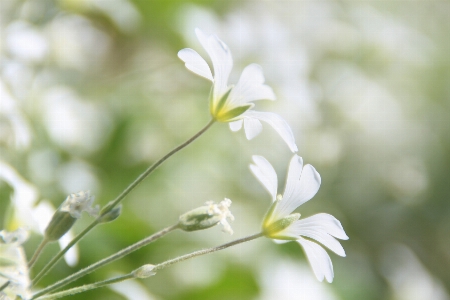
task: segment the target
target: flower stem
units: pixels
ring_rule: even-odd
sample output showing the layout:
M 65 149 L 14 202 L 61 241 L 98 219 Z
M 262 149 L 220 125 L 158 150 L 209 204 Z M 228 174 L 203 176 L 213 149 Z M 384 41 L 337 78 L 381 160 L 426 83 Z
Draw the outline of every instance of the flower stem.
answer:
M 56 293 L 43 296 L 45 293 L 51 291 L 46 289 L 41 291 L 33 296 L 31 300 L 55 299 L 74 294 L 87 291 L 93 289 L 118 282 L 130 279 L 136 278 L 136 270 L 128 274 L 118 277 L 95 283 L 74 288 Z M 172 259 L 168 260 L 157 265 L 151 270 L 154 271 L 160 270 L 166 267 L 182 261 L 202 255 L 214 252 L 225 249 L 232 246 L 252 240 L 260 237 L 264 235 L 263 233 L 259 233 L 236 240 L 216 247 L 213 247 L 197 251 Z
M 176 153 L 184 148 L 190 144 L 199 137 L 205 132 L 215 123 L 215 119 L 211 119 L 206 126 L 189 139 L 183 143 L 173 149 L 160 159 L 152 165 L 145 171 L 135 180 L 118 196 L 112 201 L 106 205 L 107 209 L 103 209 L 100 215 L 84 230 L 79 234 L 62 250 L 48 263 L 36 277 L 33 281 L 33 284 L 36 284 L 41 278 L 47 274 L 50 270 L 68 250 L 80 240 L 91 230 L 97 225 L 101 222 L 102 217 L 113 209 L 117 205 L 136 187 L 149 175 L 166 160 Z
M 166 228 L 148 237 L 117 252 L 112 255 L 97 262 L 55 283 L 43 289 L 34 295 L 32 299 L 40 296 L 57 289 L 90 273 L 105 265 L 110 263 L 127 255 L 145 246 L 172 231 L 178 228 L 178 224 L 171 226 Z
M 55 299 L 76 294 L 97 288 L 112 284 L 130 279 L 134 278 L 135 277 L 133 273 L 129 273 L 129 274 L 124 275 L 91 284 L 81 286 L 66 290 L 52 294 L 48 295 L 45 295 L 38 298 L 31 298 L 33 299 L 37 299 L 41 300 L 48 299 Z
M 69 244 L 54 257 L 50 260 L 50 261 L 36 276 L 32 281 L 32 285 L 33 285 L 37 284 L 39 280 L 47 274 L 50 270 L 64 255 L 70 248 L 74 245 L 86 234 L 99 223 L 99 219 L 96 219 L 70 242 Z
M 28 268 L 31 269 L 34 264 L 35 263 L 42 252 L 42 251 L 44 248 L 48 243 L 49 242 L 47 238 L 44 237 L 40 244 L 34 253 L 32 257 L 28 263 Z
M 7 288 L 11 282 L 10 280 L 6 281 L 0 288 L 0 292 Z
M 263 236 L 263 233 L 259 233 L 246 237 L 218 246 L 200 250 L 172 259 L 166 261 L 156 265 L 155 266 L 153 270 L 154 271 L 160 270 L 166 267 L 176 263 L 196 257 L 214 252 L 225 249 L 232 246 L 252 240 Z

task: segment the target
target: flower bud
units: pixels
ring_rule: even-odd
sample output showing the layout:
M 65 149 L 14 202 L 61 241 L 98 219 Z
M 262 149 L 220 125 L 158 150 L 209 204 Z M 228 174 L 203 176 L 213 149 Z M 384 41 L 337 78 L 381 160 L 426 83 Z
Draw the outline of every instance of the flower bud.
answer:
M 211 201 L 206 202 L 205 205 L 192 210 L 180 216 L 179 221 L 179 228 L 185 231 L 193 231 L 206 229 L 216 225 L 219 223 L 224 226 L 223 231 L 232 234 L 233 232 L 230 225 L 226 219 L 234 220 L 233 216 L 229 210 L 231 203 L 230 199 L 226 198 L 218 204 L 215 204 Z
M 81 191 L 77 193 L 70 194 L 57 210 L 54 214 L 50 222 L 45 231 L 45 238 L 49 241 L 55 241 L 61 238 L 73 225 L 81 216 L 81 213 L 84 211 L 88 212 L 91 216 L 97 214 L 99 209 L 97 205 L 94 209 L 91 206 L 94 199 L 90 195 L 90 191 Z
M 73 225 L 76 222 L 77 218 L 72 217 L 70 213 L 65 211 L 58 209 L 54 214 L 52 218 L 45 231 L 45 238 L 49 241 L 56 241 L 60 239 Z
M 116 220 L 120 215 L 122 211 L 122 205 L 121 205 L 117 207 L 116 207 L 103 215 L 102 217 L 101 215 L 100 223 L 107 223 Z
M 134 271 L 133 274 L 135 278 L 146 278 L 155 275 L 156 273 L 156 272 L 152 270 L 156 267 L 155 266 L 150 264 L 145 264 L 147 265 L 144 265 Z

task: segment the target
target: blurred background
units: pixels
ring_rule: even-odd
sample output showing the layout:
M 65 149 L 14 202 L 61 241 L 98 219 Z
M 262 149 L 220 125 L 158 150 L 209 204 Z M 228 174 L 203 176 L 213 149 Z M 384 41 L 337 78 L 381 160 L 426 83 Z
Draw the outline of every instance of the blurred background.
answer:
M 298 210 L 304 217 L 326 211 L 340 220 L 350 239 L 342 242 L 348 257 L 342 258 L 329 251 L 336 272 L 333 284 L 317 282 L 300 247 L 295 243 L 277 245 L 264 238 L 172 266 L 150 278 L 74 296 L 69 299 L 262 299 L 352 299 L 439 300 L 450 299 L 450 42 L 449 1 L 309 1 L 59 0 L 0 0 L 0 216 L 1 228 L 13 229 L 26 223 L 18 212 L 48 200 L 56 208 L 69 193 L 90 189 L 102 206 L 115 197 L 148 166 L 203 127 L 210 120 L 207 101 L 211 83 L 189 72 L 177 57 L 178 50 L 188 47 L 204 53 L 195 37 L 194 27 L 216 34 L 230 47 L 235 62 L 230 82 L 236 82 L 243 67 L 252 62 L 262 65 L 267 83 L 273 88 L 279 100 L 257 102 L 257 110 L 277 112 L 292 126 L 301 156 L 321 173 L 323 183 L 317 195 Z M 42 287 L 176 222 L 179 215 L 210 200 L 232 199 L 234 236 L 230 237 L 217 227 L 194 233 L 176 232 L 74 283 L 73 287 L 128 272 L 146 263 L 154 264 L 199 249 L 217 245 L 257 232 L 271 198 L 247 169 L 253 154 L 263 155 L 275 166 L 282 192 L 291 152 L 269 125 L 253 141 L 246 141 L 243 132 L 231 133 L 226 124 L 216 124 L 196 142 L 170 159 L 125 199 L 122 216 L 116 222 L 98 227 L 79 244 L 79 263 L 72 268 L 61 262 L 41 283 Z M 59 248 L 55 244 L 48 248 L 33 270 L 34 275 Z M 24 246 L 29 258 L 41 237 L 34 233 Z M 73 230 L 79 232 L 92 220 L 86 214 Z

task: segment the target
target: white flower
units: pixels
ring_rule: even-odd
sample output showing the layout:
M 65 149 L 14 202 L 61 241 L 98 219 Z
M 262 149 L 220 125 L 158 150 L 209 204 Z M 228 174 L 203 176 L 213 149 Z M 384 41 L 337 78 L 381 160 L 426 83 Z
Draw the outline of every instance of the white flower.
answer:
M 192 49 L 187 48 L 183 49 L 178 52 L 178 57 L 185 62 L 185 66 L 191 71 L 213 82 L 212 92 L 210 98 L 210 112 L 214 119 L 220 122 L 230 122 L 230 127 L 232 131 L 236 131 L 240 129 L 243 123 L 246 136 L 249 140 L 258 135 L 262 129 L 261 121 L 266 122 L 276 130 L 288 145 L 292 152 L 297 152 L 298 149 L 295 143 L 295 139 L 290 127 L 281 117 L 273 113 L 265 112 L 258 112 L 250 109 L 255 105 L 251 101 L 262 100 L 275 100 L 275 95 L 272 89 L 268 86 L 264 84 L 265 79 L 263 75 L 262 68 L 256 64 L 250 64 L 244 69 L 236 86 L 228 86 L 228 78 L 232 69 L 233 61 L 231 54 L 226 44 L 221 41 L 216 35 L 205 35 L 198 27 L 195 32 L 199 41 L 210 57 L 212 62 L 214 73 L 214 77 L 207 63 L 197 52 Z
M 348 238 L 340 222 L 334 217 L 325 213 L 320 213 L 304 219 L 300 219 L 300 214 L 292 212 L 298 207 L 312 198 L 317 192 L 320 186 L 321 180 L 319 173 L 309 164 L 303 167 L 303 162 L 301 157 L 294 155 L 291 160 L 287 177 L 285 190 L 283 196 L 277 194 L 277 174 L 269 162 L 263 156 L 253 156 L 254 165 L 250 165 L 250 169 L 271 195 L 273 203 L 264 219 L 262 229 L 265 236 L 273 239 L 277 242 L 286 242 L 294 240 L 298 242 L 303 248 L 315 275 L 320 282 L 325 278 L 328 282 L 332 282 L 334 276 L 332 263 L 330 258 L 326 251 L 319 245 L 308 239 L 313 239 L 319 242 L 337 254 L 344 257 L 345 252 L 342 246 L 335 238 L 347 240 Z

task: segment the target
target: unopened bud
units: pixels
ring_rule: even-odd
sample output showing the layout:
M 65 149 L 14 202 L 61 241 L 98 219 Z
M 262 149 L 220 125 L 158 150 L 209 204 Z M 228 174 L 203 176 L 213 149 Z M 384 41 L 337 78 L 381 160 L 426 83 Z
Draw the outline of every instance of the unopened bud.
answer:
M 52 218 L 45 231 L 45 236 L 48 241 L 55 241 L 60 239 L 66 232 L 70 230 L 70 229 L 77 220 L 77 218 L 73 218 L 69 212 L 58 210 L 54 214 Z
M 54 214 L 50 222 L 45 231 L 45 236 L 48 241 L 55 241 L 61 238 L 73 225 L 81 216 L 81 212 L 85 211 L 92 215 L 98 214 L 98 206 L 94 208 L 91 207 L 93 201 L 93 197 L 91 197 L 89 191 L 81 191 L 77 193 L 70 194 L 57 210 Z
M 146 264 L 139 268 L 134 271 L 133 274 L 135 278 L 146 278 L 155 275 L 156 273 L 156 272 L 152 270 L 156 267 L 155 266 L 150 264 Z
M 115 220 L 120 216 L 122 209 L 122 205 L 121 205 L 117 207 L 104 214 L 105 215 L 101 216 L 100 223 L 107 223 Z
M 193 231 L 206 229 L 216 225 L 219 223 L 224 226 L 224 231 L 231 234 L 233 233 L 231 227 L 226 219 L 234 220 L 233 216 L 229 210 L 231 203 L 231 199 L 226 199 L 217 204 L 215 204 L 211 201 L 206 202 L 206 205 L 199 207 L 188 212 L 180 216 L 179 221 L 179 226 L 181 230 L 188 231 Z

